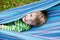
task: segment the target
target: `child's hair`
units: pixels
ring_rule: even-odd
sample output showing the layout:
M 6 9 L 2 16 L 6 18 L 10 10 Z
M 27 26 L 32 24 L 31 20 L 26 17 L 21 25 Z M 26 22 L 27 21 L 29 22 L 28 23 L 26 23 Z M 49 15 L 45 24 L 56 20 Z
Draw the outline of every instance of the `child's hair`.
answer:
M 47 15 L 46 11 L 37 11 L 38 14 L 39 12 L 43 13 L 44 16 L 40 17 L 39 15 L 36 19 L 36 22 L 34 26 L 37 26 L 42 25 L 46 22 L 47 16 Z M 44 19 L 42 21 L 41 18 L 44 17 Z

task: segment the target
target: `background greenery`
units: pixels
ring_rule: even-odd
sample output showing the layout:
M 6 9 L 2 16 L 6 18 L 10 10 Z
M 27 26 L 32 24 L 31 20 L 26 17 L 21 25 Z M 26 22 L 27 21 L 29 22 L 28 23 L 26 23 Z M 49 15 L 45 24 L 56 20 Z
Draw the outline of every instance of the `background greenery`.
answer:
M 12 8 L 23 5 L 27 4 L 38 1 L 40 0 L 0 0 L 0 11 L 6 10 L 7 9 Z

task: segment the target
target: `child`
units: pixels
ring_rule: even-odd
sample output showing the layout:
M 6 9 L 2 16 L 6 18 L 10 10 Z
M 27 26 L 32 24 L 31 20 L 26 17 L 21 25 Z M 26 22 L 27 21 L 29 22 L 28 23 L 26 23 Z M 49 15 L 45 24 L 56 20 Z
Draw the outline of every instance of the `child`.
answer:
M 42 11 L 35 11 L 37 12 L 33 12 L 29 14 L 28 14 L 24 17 L 22 18 L 23 22 L 26 22 L 24 23 L 28 24 L 35 26 L 42 25 L 45 23 L 46 19 L 46 12 Z
M 3 25 L 0 25 L 0 29 L 12 31 L 20 32 L 26 30 L 28 30 L 32 27 L 30 25 L 36 26 L 43 25 L 46 21 L 46 13 L 43 11 L 35 11 L 37 12 L 33 12 L 24 16 L 22 19 L 22 22 L 21 20 L 15 21 L 15 22 Z

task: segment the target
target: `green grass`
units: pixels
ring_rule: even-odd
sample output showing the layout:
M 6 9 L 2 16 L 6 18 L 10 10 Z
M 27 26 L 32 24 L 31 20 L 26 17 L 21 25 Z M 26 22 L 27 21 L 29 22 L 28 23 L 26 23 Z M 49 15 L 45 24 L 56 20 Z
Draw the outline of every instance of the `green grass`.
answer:
M 0 0 L 0 11 L 6 10 L 12 8 L 19 6 L 21 6 L 27 4 L 38 1 L 40 0 Z

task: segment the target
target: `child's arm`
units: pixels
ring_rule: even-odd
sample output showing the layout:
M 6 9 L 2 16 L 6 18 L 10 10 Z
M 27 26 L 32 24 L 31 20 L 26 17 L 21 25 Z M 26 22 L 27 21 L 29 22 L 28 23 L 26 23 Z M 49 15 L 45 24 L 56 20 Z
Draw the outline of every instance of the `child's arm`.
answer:
M 0 25 L 0 29 L 5 30 L 17 32 L 20 32 L 25 30 L 29 30 L 30 29 L 30 25 L 28 25 L 19 20 L 17 21 L 15 21 L 14 24 L 2 25 Z

